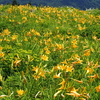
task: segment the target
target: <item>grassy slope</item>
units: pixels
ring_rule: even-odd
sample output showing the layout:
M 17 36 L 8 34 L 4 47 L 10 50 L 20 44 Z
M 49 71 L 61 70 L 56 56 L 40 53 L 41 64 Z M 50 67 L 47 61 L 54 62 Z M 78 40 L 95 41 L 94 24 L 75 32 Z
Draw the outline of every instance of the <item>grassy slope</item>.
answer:
M 100 30 L 99 32 L 100 21 L 99 10 L 97 9 L 92 10 L 88 11 L 84 11 L 69 7 L 63 7 L 59 8 L 53 7 L 41 7 L 21 6 L 23 5 L 17 6 L 11 6 L 0 6 L 0 14 L 1 18 L 0 25 L 0 71 L 0 91 L 1 99 L 10 100 L 33 100 L 33 98 L 36 100 L 66 100 L 66 99 L 70 100 L 74 100 L 74 99 L 78 100 L 82 98 L 86 98 L 90 100 L 96 100 L 99 98 L 99 94 L 100 90 L 98 86 L 100 85 L 99 76 L 100 78 L 100 69 L 99 71 L 100 63 Z M 56 98 L 52 97 L 57 95 L 54 93 L 59 93 Z M 18 92 L 21 88 L 22 91 Z M 5 95 L 4 97 L 1 95 Z

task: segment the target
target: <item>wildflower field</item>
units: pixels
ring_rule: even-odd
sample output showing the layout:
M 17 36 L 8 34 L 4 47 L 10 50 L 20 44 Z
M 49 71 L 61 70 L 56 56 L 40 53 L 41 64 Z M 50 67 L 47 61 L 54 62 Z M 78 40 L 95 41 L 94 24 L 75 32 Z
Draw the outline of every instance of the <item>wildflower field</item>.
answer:
M 100 42 L 100 9 L 95 9 L 83 11 L 72 7 L 40 7 L 25 5 L 16 6 L 6 5 L 0 5 L 0 100 L 100 100 Z

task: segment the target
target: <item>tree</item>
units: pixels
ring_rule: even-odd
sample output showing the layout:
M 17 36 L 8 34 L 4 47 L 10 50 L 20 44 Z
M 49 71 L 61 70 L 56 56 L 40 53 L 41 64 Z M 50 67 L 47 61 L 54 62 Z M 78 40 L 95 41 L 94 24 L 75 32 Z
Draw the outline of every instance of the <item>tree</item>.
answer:
M 31 6 L 33 4 L 30 2 L 27 3 Z
M 15 0 L 13 0 L 12 3 L 13 7 L 15 5 L 18 5 L 17 1 Z

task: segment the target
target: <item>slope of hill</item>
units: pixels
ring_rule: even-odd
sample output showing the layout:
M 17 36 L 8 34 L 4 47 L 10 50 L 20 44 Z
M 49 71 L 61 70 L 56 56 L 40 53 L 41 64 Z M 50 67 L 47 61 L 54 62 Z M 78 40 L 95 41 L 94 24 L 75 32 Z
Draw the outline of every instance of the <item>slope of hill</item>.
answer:
M 41 4 L 41 5 L 46 6 L 56 6 L 54 7 L 61 6 L 70 6 L 81 9 L 85 10 L 87 7 L 87 9 L 90 8 L 100 8 L 100 0 L 18 0 L 16 1 L 20 4 L 26 4 L 30 2 L 32 5 L 36 5 L 37 6 Z M 0 4 L 3 4 L 12 3 L 13 0 L 8 0 L 10 1 L 6 0 L 0 0 Z
M 75 9 L 74 7 L 40 7 L 24 5 L 15 6 L 9 5 L 0 5 L 0 100 L 100 100 L 100 42 L 100 10 L 96 9 L 88 10 L 84 11 L 84 10 Z

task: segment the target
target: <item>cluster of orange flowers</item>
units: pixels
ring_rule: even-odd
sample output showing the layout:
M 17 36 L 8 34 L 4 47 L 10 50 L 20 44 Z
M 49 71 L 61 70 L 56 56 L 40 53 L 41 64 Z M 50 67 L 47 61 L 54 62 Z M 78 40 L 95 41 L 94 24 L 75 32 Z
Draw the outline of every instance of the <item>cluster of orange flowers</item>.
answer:
M 86 85 L 95 81 L 95 79 L 99 79 L 100 77 L 98 72 L 99 64 L 99 58 L 93 58 L 95 54 L 94 54 L 96 50 L 96 54 L 97 56 L 100 52 L 99 45 L 99 40 L 95 35 L 90 39 L 94 42 L 90 42 L 87 38 L 77 35 L 77 32 L 81 33 L 81 32 L 86 30 L 88 27 L 88 25 L 92 25 L 92 24 L 97 22 L 97 20 L 100 20 L 100 16 L 96 17 L 92 15 L 85 11 L 81 11 L 77 9 L 71 8 L 63 9 L 52 7 L 42 7 L 38 8 L 25 5 L 25 6 L 19 5 L 21 6 L 15 7 L 10 7 L 5 11 L 9 14 L 12 14 L 13 17 L 11 18 L 8 16 L 1 17 L 4 18 L 15 25 L 15 26 L 18 25 L 27 26 L 31 24 L 36 24 L 35 27 L 29 26 L 28 30 L 26 27 L 22 27 L 21 32 L 18 33 L 7 28 L 2 30 L 0 34 L 0 43 L 2 44 L 0 47 L 0 60 L 2 61 L 9 57 L 12 59 L 11 66 L 16 68 L 21 67 L 21 63 L 25 63 L 25 65 L 29 66 L 33 66 L 34 62 L 35 60 L 36 62 L 36 66 L 32 68 L 32 78 L 33 78 L 38 82 L 40 78 L 47 79 L 46 76 L 47 74 L 52 76 L 53 80 L 58 80 L 56 84 L 58 85 L 57 92 L 53 95 L 55 99 L 59 93 L 62 97 L 65 97 L 65 95 L 69 95 L 80 99 L 81 100 L 86 100 L 91 97 L 90 96 L 90 92 L 86 90 L 86 87 L 84 87 L 84 83 Z M 14 51 L 14 55 L 9 56 L 11 53 L 4 52 L 10 50 L 6 47 L 7 43 L 12 46 L 11 50 Z M 19 97 L 26 93 L 24 90 L 20 89 L 16 91 Z M 96 92 L 100 92 L 100 84 L 94 86 L 96 91 Z M 29 54 L 28 50 L 24 51 L 26 49 L 31 49 L 34 51 L 33 52 Z M 48 68 L 45 66 L 48 65 L 51 64 L 51 69 L 47 70 Z M 3 77 L 0 73 L 0 81 L 3 81 Z M 16 52 L 13 49 L 14 45 L 12 44 L 16 44 Z M 0 98 L 8 96 L 6 95 L 1 95 Z M 21 55 L 20 56 L 21 51 L 22 50 L 25 52 Z M 23 81 L 27 81 L 25 75 L 22 76 L 26 79 Z M 79 88 L 76 87 L 76 84 L 79 84 Z M 38 56 L 34 56 L 35 52 L 36 52 Z M 84 82 L 84 77 L 88 81 Z M 16 53 L 19 56 L 15 57 L 14 57 Z M 78 73 L 78 69 L 82 71 L 82 73 L 79 71 Z M 38 64 L 40 64 L 43 63 L 43 66 Z M 49 29 L 49 25 L 50 23 L 50 28 L 52 29 Z M 24 54 L 28 55 L 24 57 Z M 17 13 L 21 13 L 19 14 L 17 16 Z M 20 20 L 16 18 L 18 18 L 19 16 Z M 97 44 L 97 47 L 94 45 Z M 0 87 L 1 90 L 3 88 L 1 87 Z M 72 23 L 70 22 L 74 22 L 74 24 Z

